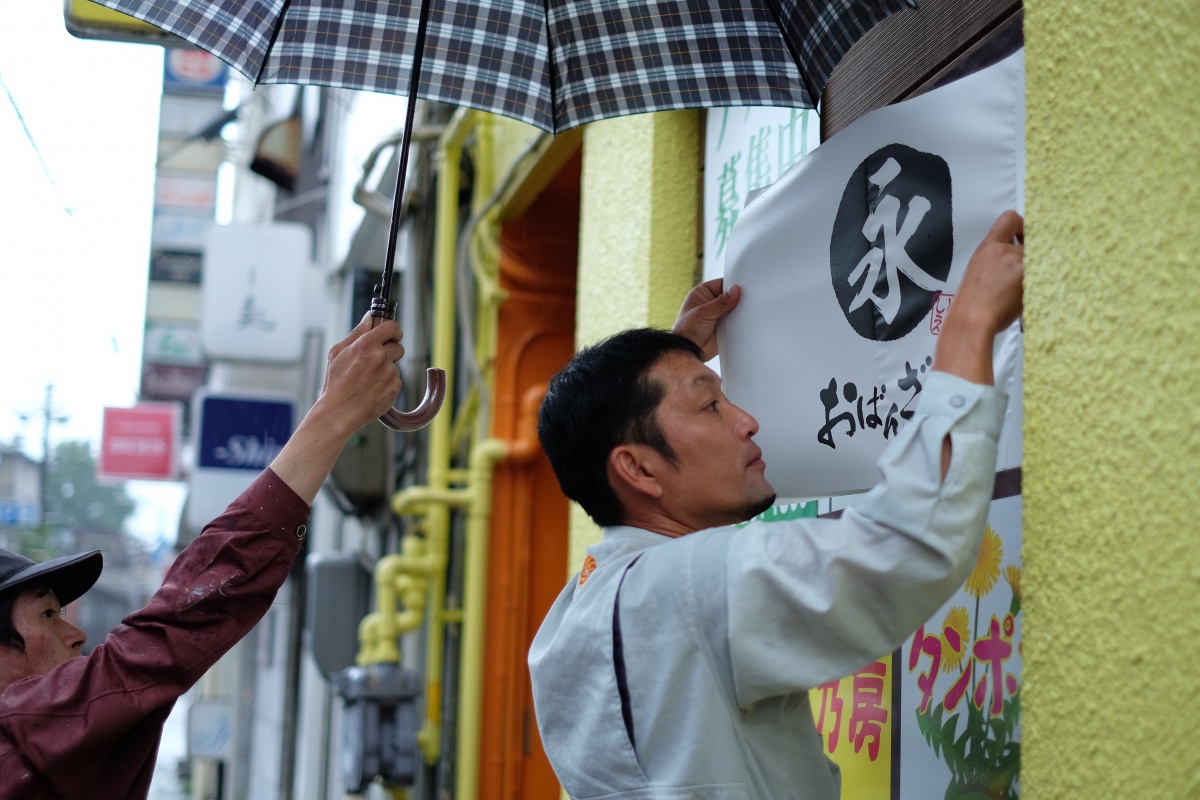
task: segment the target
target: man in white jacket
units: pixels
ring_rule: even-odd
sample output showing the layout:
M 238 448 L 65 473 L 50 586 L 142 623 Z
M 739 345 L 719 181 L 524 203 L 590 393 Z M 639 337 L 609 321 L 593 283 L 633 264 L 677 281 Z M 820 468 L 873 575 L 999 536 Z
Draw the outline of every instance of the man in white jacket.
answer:
M 624 332 L 578 354 L 551 382 L 539 417 L 539 436 L 564 491 L 605 530 L 553 606 L 532 645 L 529 658 L 540 736 L 560 782 L 573 798 L 834 799 L 841 795 L 838 769 L 825 757 L 808 702 L 809 689 L 844 676 L 895 649 L 961 585 L 977 556 L 992 492 L 996 445 L 1007 398 L 992 388 L 992 340 L 1022 312 L 1023 220 L 1010 211 L 997 221 L 969 263 L 937 346 L 934 366 L 914 414 L 878 461 L 884 480 L 839 518 L 737 526 L 771 506 L 775 497 L 754 437 L 758 422 L 723 396 L 718 376 L 702 363 L 715 354 L 715 322 L 737 304 L 738 290 L 721 293 L 718 282 L 703 283 L 688 296 L 673 333 L 643 329 Z

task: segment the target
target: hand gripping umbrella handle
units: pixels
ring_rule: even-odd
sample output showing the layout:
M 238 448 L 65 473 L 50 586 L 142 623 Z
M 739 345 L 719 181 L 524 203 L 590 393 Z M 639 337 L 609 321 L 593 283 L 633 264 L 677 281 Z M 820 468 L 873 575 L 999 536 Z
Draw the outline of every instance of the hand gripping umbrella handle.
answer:
M 392 408 L 379 417 L 380 422 L 393 430 L 401 432 L 410 432 L 422 429 L 431 422 L 441 408 L 446 395 L 446 372 L 438 368 L 428 368 L 426 372 L 426 390 L 421 403 L 411 412 L 402 412 Z M 372 328 L 377 324 L 379 319 L 395 317 L 387 314 L 386 308 L 378 309 L 383 313 L 377 313 L 376 303 L 372 303 Z M 390 305 L 381 302 L 381 306 Z

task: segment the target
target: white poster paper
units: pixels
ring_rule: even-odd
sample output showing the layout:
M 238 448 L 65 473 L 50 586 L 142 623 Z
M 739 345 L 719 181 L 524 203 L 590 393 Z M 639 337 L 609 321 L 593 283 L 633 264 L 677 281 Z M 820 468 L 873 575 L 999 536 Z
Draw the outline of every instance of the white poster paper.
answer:
M 1023 212 L 1024 136 L 1024 78 L 1022 52 L 991 67 L 919 97 L 866 115 L 793 165 L 777 182 L 757 195 L 738 216 L 727 249 L 725 279 L 743 288 L 742 302 L 719 331 L 726 394 L 758 418 L 768 477 L 783 497 L 823 497 L 866 490 L 878 481 L 877 456 L 911 415 L 932 361 L 939 331 L 971 254 L 999 215 L 1010 208 Z M 996 385 L 1011 395 L 997 469 L 1018 466 L 1020 458 L 1022 336 L 1016 323 L 996 341 Z

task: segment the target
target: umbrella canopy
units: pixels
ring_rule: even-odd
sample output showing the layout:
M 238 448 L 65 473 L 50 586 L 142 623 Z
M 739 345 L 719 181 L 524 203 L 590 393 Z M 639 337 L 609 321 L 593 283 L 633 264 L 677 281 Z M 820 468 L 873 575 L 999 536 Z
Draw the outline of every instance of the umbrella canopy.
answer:
M 814 107 L 828 77 L 844 53 L 877 22 L 915 0 L 432 0 L 417 96 L 517 118 L 555 133 L 598 119 L 668 109 L 744 105 Z M 407 93 L 417 41 L 419 0 L 98 0 L 101 4 L 154 24 L 218 56 L 257 83 L 312 84 L 402 94 Z

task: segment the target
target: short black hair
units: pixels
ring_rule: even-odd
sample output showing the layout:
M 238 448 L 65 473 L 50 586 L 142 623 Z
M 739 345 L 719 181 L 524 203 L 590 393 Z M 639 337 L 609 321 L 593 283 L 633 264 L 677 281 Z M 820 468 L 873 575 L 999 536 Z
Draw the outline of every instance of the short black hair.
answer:
M 656 422 L 654 413 L 665 394 L 665 387 L 647 377 L 650 370 L 663 356 L 677 351 L 704 361 L 702 351 L 694 342 L 678 334 L 651 328 L 636 328 L 619 333 L 577 353 L 568 364 L 551 379 L 539 413 L 538 436 L 565 496 L 578 503 L 599 526 L 622 524 L 624 512 L 607 478 L 607 460 L 612 450 L 621 444 L 642 443 L 650 445 L 673 463 L 675 456 Z

